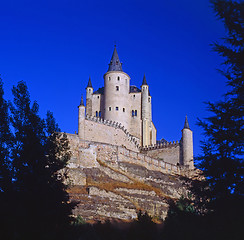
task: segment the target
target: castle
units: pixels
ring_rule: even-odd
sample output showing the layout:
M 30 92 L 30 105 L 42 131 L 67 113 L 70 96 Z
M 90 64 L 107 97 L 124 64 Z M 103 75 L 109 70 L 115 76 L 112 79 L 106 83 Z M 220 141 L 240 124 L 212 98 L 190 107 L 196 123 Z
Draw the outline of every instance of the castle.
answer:
M 122 70 L 122 64 L 119 59 L 117 51 L 115 46 L 108 70 L 104 75 L 104 87 L 100 88 L 96 91 L 93 89 L 90 77 L 86 89 L 86 108 L 82 98 L 79 107 L 78 136 L 69 137 L 72 142 L 76 141 L 78 147 L 80 142 L 93 143 L 97 145 L 101 144 L 105 144 L 127 149 L 131 151 L 153 159 L 158 161 L 159 166 L 163 162 L 168 163 L 178 167 L 182 167 L 190 169 L 194 169 L 193 156 L 193 145 L 192 132 L 190 128 L 186 117 L 181 139 L 172 143 L 165 140 L 157 141 L 156 136 L 157 132 L 152 120 L 152 98 L 149 91 L 149 86 L 144 75 L 141 88 L 130 85 L 130 76 Z
M 71 200 L 79 202 L 73 212 L 75 216 L 81 215 L 85 220 L 100 220 L 111 219 L 130 220 L 136 218 L 139 209 L 147 211 L 150 216 L 156 216 L 163 219 L 167 216 L 168 206 L 168 199 L 174 200 L 187 195 L 188 191 L 182 182 L 181 176 L 189 178 L 194 177 L 195 171 L 193 160 L 193 147 L 192 134 L 186 117 L 180 141 L 168 142 L 164 139 L 156 141 L 156 129 L 152 121 L 152 100 L 147 82 L 144 75 L 141 87 L 131 86 L 129 75 L 124 72 L 115 47 L 108 70 L 104 75 L 104 87 L 94 91 L 90 77 L 86 89 L 86 107 L 82 98 L 79 106 L 78 129 L 78 134 L 67 134 L 70 144 L 71 158 L 67 166 L 67 170 L 71 187 L 69 191 Z

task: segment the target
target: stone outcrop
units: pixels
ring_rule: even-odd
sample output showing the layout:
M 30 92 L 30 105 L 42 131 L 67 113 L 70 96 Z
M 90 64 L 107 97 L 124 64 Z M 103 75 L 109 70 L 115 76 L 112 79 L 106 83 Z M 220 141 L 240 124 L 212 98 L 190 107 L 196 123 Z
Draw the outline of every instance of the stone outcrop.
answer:
M 139 210 L 147 211 L 153 217 L 162 219 L 166 217 L 168 206 L 168 200 L 174 200 L 187 195 L 187 190 L 181 180 L 181 176 L 191 176 L 192 172 L 188 169 L 153 158 L 143 153 L 133 151 L 119 146 L 102 143 L 86 141 L 81 140 L 78 136 L 69 134 L 68 137 L 71 143 L 72 157 L 68 166 L 68 171 L 70 178 L 71 185 L 69 192 L 71 199 L 77 201 L 78 205 L 74 210 L 74 215 L 80 215 L 86 220 L 101 220 L 109 218 L 113 219 L 130 220 L 136 217 Z

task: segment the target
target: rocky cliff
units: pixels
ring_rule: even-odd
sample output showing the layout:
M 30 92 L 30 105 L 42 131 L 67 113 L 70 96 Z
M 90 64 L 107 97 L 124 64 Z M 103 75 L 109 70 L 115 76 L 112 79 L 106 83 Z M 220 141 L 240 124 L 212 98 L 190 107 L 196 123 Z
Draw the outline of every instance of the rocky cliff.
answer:
M 68 171 L 70 178 L 70 185 L 69 192 L 71 199 L 77 201 L 78 205 L 74 210 L 74 215 L 80 215 L 86 220 L 94 220 L 113 219 L 130 220 L 137 217 L 137 213 L 140 209 L 148 212 L 148 214 L 156 219 L 165 219 L 168 208 L 168 200 L 174 200 L 187 195 L 187 190 L 181 179 L 182 176 L 191 174 L 190 172 L 175 166 L 164 164 L 155 163 L 153 158 L 145 163 L 139 153 L 134 153 L 125 149 L 115 146 L 98 143 L 80 142 L 76 137 L 70 137 L 72 156 L 70 163 L 68 166 Z

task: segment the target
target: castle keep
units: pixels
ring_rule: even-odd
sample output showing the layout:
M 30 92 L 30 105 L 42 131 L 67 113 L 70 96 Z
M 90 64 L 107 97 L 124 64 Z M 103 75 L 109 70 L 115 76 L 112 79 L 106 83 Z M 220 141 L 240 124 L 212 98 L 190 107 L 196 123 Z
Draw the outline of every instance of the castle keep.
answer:
M 141 87 L 131 86 L 129 75 L 122 70 L 122 64 L 119 59 L 117 51 L 115 46 L 108 70 L 104 75 L 104 86 L 94 91 L 90 77 L 86 89 L 86 107 L 84 106 L 83 97 L 79 106 L 79 115 L 78 136 L 69 137 L 72 139 L 79 137 L 76 141 L 83 141 L 97 144 L 102 143 L 121 147 L 157 160 L 172 164 L 176 166 L 186 167 L 192 169 L 194 168 L 193 159 L 193 149 L 192 132 L 189 127 L 188 121 L 186 117 L 181 139 L 172 143 L 165 140 L 157 141 L 156 136 L 157 132 L 152 120 L 152 98 L 149 91 L 149 86 L 144 75 Z

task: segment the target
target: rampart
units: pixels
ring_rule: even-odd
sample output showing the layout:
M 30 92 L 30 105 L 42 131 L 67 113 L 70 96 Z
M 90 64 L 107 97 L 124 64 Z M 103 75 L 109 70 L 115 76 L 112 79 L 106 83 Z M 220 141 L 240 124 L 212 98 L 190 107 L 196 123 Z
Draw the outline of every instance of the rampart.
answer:
M 105 120 L 101 118 L 86 116 L 84 123 L 84 140 L 96 142 L 100 142 L 114 145 L 123 146 L 134 151 L 138 151 L 139 153 L 140 144 L 140 140 L 134 136 L 131 135 L 127 129 L 123 126 L 120 123 L 108 120 Z
M 78 137 L 78 135 L 72 134 L 68 134 L 68 136 L 70 143 L 72 155 L 68 168 L 88 168 L 99 167 L 100 162 L 105 162 L 118 169 L 120 162 L 125 162 L 134 164 L 145 167 L 150 170 L 159 171 L 159 172 L 175 174 L 186 174 L 187 170 L 185 167 L 165 161 L 164 159 L 157 159 L 142 152 L 135 151 L 127 149 L 124 147 L 103 143 L 92 141 L 83 140 Z M 167 148 L 169 152 L 168 154 L 170 157 L 170 151 L 176 151 L 179 149 L 179 145 L 175 144 L 173 148 Z
M 174 165 L 178 165 L 181 164 L 182 160 L 181 159 L 181 144 L 177 141 L 175 142 L 167 142 L 163 144 L 156 145 L 147 147 L 148 148 L 144 148 L 140 151 L 150 157 L 165 161 Z

